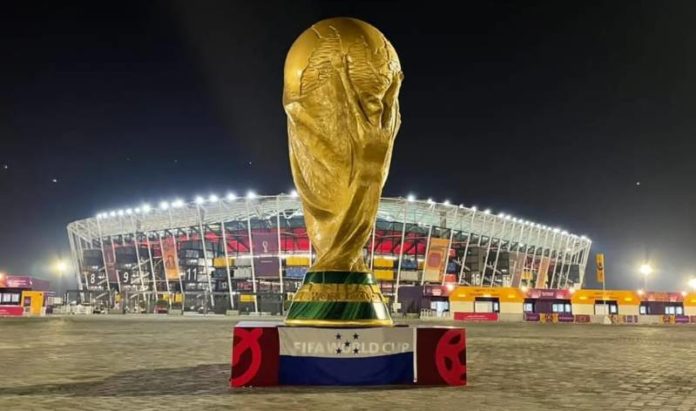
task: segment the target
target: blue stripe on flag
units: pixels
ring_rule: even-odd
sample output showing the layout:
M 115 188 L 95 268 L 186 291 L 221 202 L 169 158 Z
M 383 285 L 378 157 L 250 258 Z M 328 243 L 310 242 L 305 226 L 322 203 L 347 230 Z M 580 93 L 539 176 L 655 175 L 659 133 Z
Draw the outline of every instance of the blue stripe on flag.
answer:
M 378 385 L 401 384 L 413 384 L 413 352 L 402 353 L 382 356 L 350 358 L 333 358 L 290 356 L 280 356 L 279 382 L 283 385 Z

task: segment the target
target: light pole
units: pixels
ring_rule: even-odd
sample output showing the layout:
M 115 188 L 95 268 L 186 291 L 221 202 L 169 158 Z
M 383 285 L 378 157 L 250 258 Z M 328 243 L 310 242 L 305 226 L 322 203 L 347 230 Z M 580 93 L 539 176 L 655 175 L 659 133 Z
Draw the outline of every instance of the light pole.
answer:
M 644 281 L 644 285 L 643 290 L 647 292 L 647 278 L 653 271 L 653 269 L 649 263 L 644 263 L 639 267 L 639 272 L 643 275 Z
M 60 279 L 60 286 L 63 292 L 63 301 L 64 305 L 66 300 L 67 302 L 67 291 L 64 286 L 64 279 L 65 273 L 67 269 L 67 265 L 65 261 L 61 260 L 57 260 L 54 266 L 55 271 L 57 272 Z

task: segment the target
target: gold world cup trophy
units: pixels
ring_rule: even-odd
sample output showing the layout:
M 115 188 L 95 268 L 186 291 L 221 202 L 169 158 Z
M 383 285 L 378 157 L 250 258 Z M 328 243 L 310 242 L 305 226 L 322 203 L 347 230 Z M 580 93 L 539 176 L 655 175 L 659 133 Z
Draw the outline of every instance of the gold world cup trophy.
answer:
M 296 294 L 287 315 L 285 324 L 330 327 L 385 326 L 393 324 L 383 296 L 365 262 L 363 250 L 369 239 L 375 221 L 383 186 L 388 174 L 394 141 L 400 125 L 398 97 L 403 76 L 398 57 L 393 47 L 381 32 L 371 25 L 353 18 L 332 18 L 318 22 L 301 34 L 291 47 L 285 62 L 283 103 L 288 119 L 289 151 L 293 179 L 303 205 L 306 227 L 317 257 Z

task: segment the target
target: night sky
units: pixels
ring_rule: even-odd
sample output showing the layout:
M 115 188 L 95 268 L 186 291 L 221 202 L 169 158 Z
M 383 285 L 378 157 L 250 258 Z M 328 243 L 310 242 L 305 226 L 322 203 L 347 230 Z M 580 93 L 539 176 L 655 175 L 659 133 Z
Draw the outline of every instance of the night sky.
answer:
M 67 223 L 108 210 L 174 199 L 252 189 L 263 195 L 292 190 L 287 149 L 286 119 L 281 106 L 283 61 L 290 44 L 305 29 L 318 19 L 343 15 L 367 20 L 384 32 L 398 51 L 406 77 L 400 96 L 403 124 L 397 139 L 385 196 L 414 195 L 484 207 L 591 237 L 594 251 L 606 252 L 608 287 L 638 288 L 642 283 L 636 268 L 646 258 L 656 267 L 648 288 L 682 290 L 696 269 L 696 3 L 687 1 L 651 2 L 466 2 L 454 9 L 447 2 L 371 3 L 349 2 L 57 2 L 35 3 L 24 1 L 4 4 L 0 17 L 0 271 L 48 277 L 47 267 L 56 256 L 68 256 Z M 586 286 L 595 287 L 593 264 L 588 265 Z

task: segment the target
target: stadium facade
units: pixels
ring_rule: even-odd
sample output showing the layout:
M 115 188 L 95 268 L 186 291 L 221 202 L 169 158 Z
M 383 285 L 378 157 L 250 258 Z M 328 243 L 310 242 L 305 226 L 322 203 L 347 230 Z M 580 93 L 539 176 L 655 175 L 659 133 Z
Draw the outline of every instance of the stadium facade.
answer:
M 79 299 L 96 307 L 148 311 L 179 309 L 223 313 L 227 311 L 283 313 L 315 256 L 306 230 L 300 201 L 294 193 L 271 196 L 198 197 L 190 204 L 180 200 L 113 211 L 70 223 L 67 228 L 79 286 Z M 382 198 L 370 242 L 365 247 L 364 256 L 384 294 L 392 302 L 400 302 L 413 292 L 444 299 L 457 284 L 482 287 L 577 288 L 582 284 L 591 245 L 589 238 L 511 216 L 458 205 L 409 198 Z

